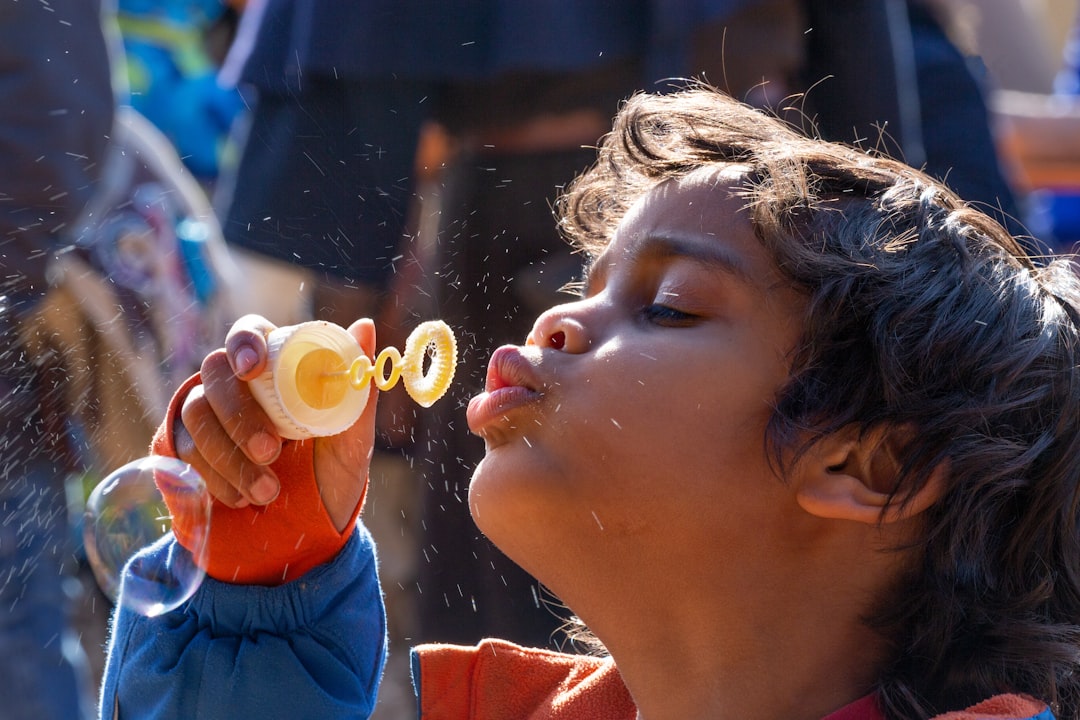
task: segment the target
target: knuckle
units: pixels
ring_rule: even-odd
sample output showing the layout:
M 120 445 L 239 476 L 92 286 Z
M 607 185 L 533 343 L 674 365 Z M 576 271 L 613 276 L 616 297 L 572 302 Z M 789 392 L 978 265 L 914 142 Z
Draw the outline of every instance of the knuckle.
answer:
M 200 367 L 201 373 L 205 376 L 209 375 L 212 376 L 219 375 L 223 367 L 227 369 L 229 367 L 226 352 L 223 348 L 219 348 L 209 353 L 204 359 Z

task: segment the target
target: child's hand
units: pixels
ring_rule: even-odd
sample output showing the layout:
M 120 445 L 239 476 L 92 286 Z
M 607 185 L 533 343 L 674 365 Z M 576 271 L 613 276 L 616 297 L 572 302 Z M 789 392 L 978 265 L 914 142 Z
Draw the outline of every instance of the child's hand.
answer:
M 202 475 L 211 494 L 224 505 L 235 508 L 272 503 L 280 491 L 280 482 L 270 466 L 281 453 L 282 441 L 273 423 L 256 401 L 246 383 L 264 371 L 268 357 L 266 337 L 276 327 L 263 318 L 249 314 L 235 323 L 227 335 L 225 347 L 208 355 L 201 367 L 202 384 L 194 387 L 185 400 L 179 418 L 173 429 L 177 454 Z M 322 502 L 337 531 L 342 532 L 354 516 L 356 507 L 363 497 L 374 438 L 375 400 L 372 396 L 359 420 L 349 429 L 333 437 L 315 438 L 313 454 L 314 470 Z M 357 320 L 349 329 L 369 358 L 375 351 L 375 330 L 372 320 Z

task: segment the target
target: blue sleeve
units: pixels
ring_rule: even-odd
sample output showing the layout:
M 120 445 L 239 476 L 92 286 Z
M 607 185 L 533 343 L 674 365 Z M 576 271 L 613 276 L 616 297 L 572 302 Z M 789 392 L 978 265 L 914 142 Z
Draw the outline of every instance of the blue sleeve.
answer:
M 245 717 L 334 718 L 368 718 L 373 710 L 387 648 L 385 612 L 377 576 L 375 550 L 371 535 L 361 524 L 336 558 L 290 583 L 275 587 L 232 585 L 207 578 L 188 603 L 173 611 L 151 619 L 124 607 L 121 599 L 113 621 L 101 699 L 100 717 L 146 720 L 229 719 Z M 171 552 L 186 552 L 172 541 L 154 548 L 166 563 Z

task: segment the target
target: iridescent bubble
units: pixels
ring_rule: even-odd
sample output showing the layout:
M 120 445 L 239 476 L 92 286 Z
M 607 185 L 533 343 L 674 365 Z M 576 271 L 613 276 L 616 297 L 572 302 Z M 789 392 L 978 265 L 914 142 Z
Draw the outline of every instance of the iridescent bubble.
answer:
M 203 569 L 210 521 L 211 498 L 200 475 L 186 463 L 171 457 L 149 456 L 123 466 L 102 480 L 87 500 L 84 528 L 84 541 L 89 561 L 99 586 L 115 602 L 150 617 L 175 609 L 191 597 L 206 575 Z M 173 527 L 173 516 L 164 499 L 167 495 L 171 506 L 184 520 L 183 534 L 187 549 L 169 541 Z

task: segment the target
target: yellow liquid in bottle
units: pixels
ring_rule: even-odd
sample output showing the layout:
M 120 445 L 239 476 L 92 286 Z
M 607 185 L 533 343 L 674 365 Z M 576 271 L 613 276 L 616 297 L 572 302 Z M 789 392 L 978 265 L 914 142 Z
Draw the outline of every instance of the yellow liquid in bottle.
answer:
M 343 358 L 335 351 L 328 349 L 314 349 L 303 356 L 297 364 L 295 377 L 296 387 L 301 400 L 309 406 L 318 410 L 331 408 L 339 404 L 350 389 L 348 378 L 348 367 Z

